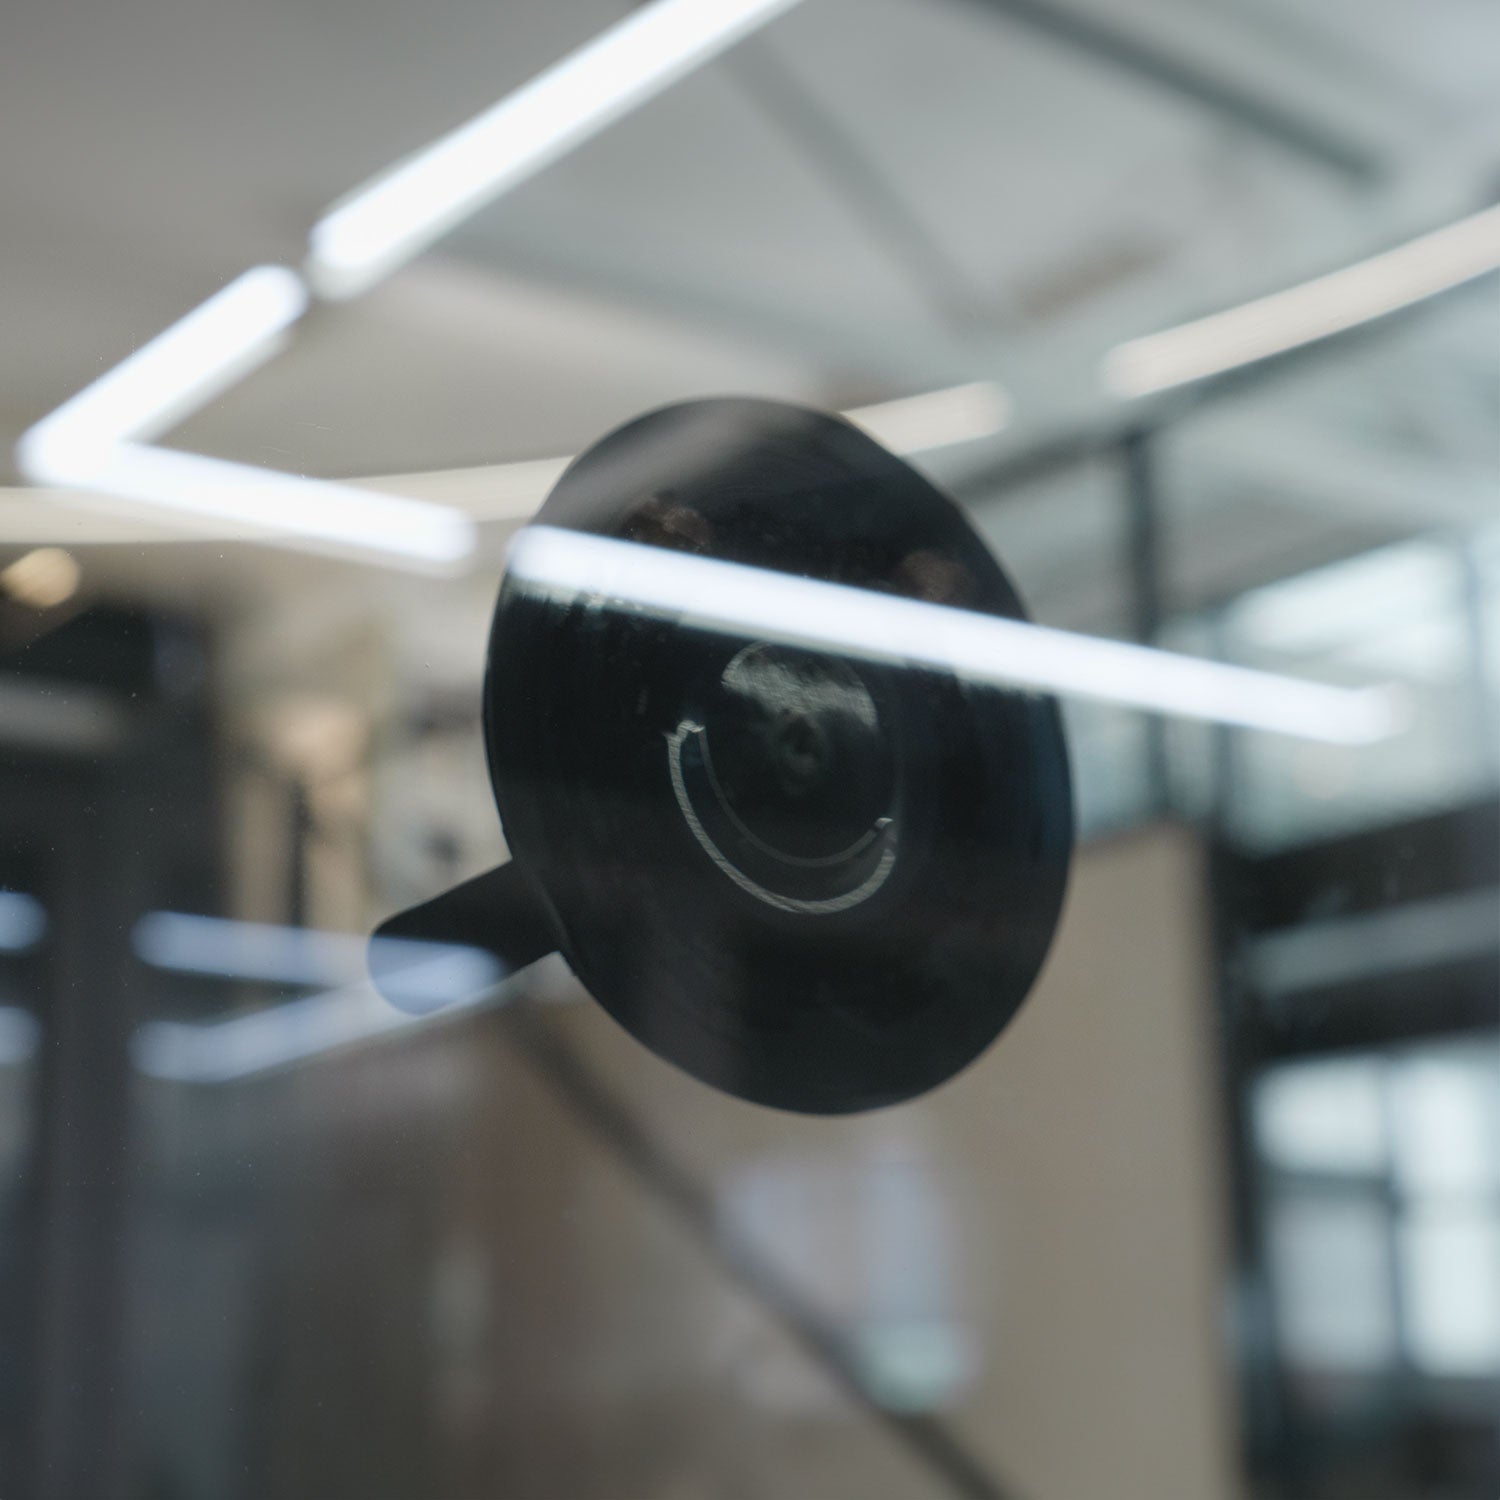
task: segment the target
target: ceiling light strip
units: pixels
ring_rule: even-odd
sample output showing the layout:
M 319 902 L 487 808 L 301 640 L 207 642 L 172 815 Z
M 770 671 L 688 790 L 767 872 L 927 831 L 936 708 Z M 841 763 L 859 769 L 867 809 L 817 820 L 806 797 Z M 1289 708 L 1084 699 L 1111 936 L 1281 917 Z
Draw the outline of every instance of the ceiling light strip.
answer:
M 1278 293 L 1165 331 L 1120 343 L 1105 356 L 1101 366 L 1102 383 L 1115 397 L 1139 398 L 1232 370 L 1359 326 L 1500 269 L 1500 206 L 1468 217 L 1384 253 Z
M 34 483 L 132 500 L 202 520 L 244 522 L 275 539 L 423 566 L 452 566 L 474 551 L 474 520 L 447 507 L 146 446 L 141 440 L 165 431 L 271 357 L 308 305 L 306 284 L 287 268 L 262 265 L 243 275 L 24 434 L 15 451 L 20 472 Z M 346 199 L 314 227 L 307 270 L 323 295 L 347 297 L 361 293 L 464 218 L 792 5 L 797 0 L 655 0 L 469 122 Z
M 156 437 L 260 365 L 280 348 L 286 333 L 308 307 L 308 295 L 300 278 L 288 268 L 268 265 L 250 269 L 62 405 L 22 437 L 17 453 L 24 473 L 42 482 L 54 482 L 46 476 L 53 449 L 70 456 L 75 468 L 79 454 L 123 441 Z
M 269 539 L 298 541 L 345 555 L 443 569 L 462 561 L 475 549 L 474 520 L 456 509 L 263 468 L 161 448 L 141 441 L 171 427 L 275 354 L 309 303 L 302 280 L 288 268 L 264 265 L 246 272 L 25 433 L 17 446 L 17 465 L 32 482 L 142 504 L 211 525 L 240 524 Z
M 359 295 L 466 218 L 794 4 L 797 0 L 654 0 L 457 129 L 424 148 L 332 209 L 312 230 L 308 274 L 319 294 L 340 299 Z
M 520 530 L 509 551 L 508 576 L 524 586 L 563 599 L 585 594 L 648 612 L 670 615 L 691 626 L 886 662 L 942 668 L 979 683 L 1036 689 L 1127 705 L 1152 712 L 1247 727 L 1332 743 L 1361 744 L 1387 737 L 1401 726 L 1400 700 L 1394 688 L 1344 689 L 788 574 L 551 527 L 533 526 Z
M 203 527 L 245 527 L 261 538 L 361 559 L 443 571 L 463 561 L 475 548 L 476 528 L 473 519 L 456 509 L 379 493 L 352 485 L 306 478 L 279 471 L 142 444 L 123 443 L 104 450 L 80 452 L 75 466 L 68 451 L 49 453 L 48 483 L 171 512 Z

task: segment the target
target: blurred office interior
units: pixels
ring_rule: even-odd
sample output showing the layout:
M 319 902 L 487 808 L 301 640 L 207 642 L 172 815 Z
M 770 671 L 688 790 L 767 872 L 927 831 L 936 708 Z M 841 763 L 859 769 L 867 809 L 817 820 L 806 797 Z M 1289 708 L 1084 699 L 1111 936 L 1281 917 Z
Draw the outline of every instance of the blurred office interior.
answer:
M 81 4 L 14 6 L 0 26 L 0 195 L 0 1181 L 0 1494 L 7 1500 L 876 1500 L 952 1494 L 1034 1500 L 1473 1500 L 1495 1494 L 1500 1351 L 1500 286 L 1494 273 L 1424 281 L 1456 226 L 1500 262 L 1500 10 L 1486 0 L 804 0 L 521 183 L 362 295 L 318 301 L 281 351 L 159 436 L 170 448 L 435 503 L 473 519 L 474 554 L 442 574 L 135 498 L 44 489 L 10 457 L 24 431 L 253 265 L 301 266 L 310 228 L 332 203 L 620 21 L 624 3 Z M 1067 700 L 1080 844 L 1063 923 L 1035 995 L 990 1053 L 926 1099 L 844 1120 L 789 1116 L 715 1094 L 636 1046 L 553 958 L 477 1004 L 414 1020 L 364 990 L 364 937 L 376 920 L 504 857 L 478 723 L 484 643 L 506 548 L 571 453 L 663 402 L 733 392 L 855 412 L 963 504 L 1042 623 L 1340 685 L 1399 684 L 1409 722 L 1378 744 L 1335 745 Z M 1391 307 L 1227 351 L 1158 384 L 1138 341 L 1372 261 Z

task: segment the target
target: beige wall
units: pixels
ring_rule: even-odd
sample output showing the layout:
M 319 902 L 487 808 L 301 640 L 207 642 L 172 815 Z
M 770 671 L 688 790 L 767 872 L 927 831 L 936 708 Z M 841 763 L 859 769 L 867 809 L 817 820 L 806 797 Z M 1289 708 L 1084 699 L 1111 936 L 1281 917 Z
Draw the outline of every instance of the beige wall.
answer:
M 1208 1499 L 1236 1494 L 1232 1398 L 1224 1362 L 1226 1165 L 1219 1103 L 1210 1070 L 1214 1008 L 1208 970 L 1205 874 L 1200 850 L 1186 831 L 1144 831 L 1097 849 L 1081 859 L 1061 937 L 1038 992 L 994 1053 L 933 1105 L 982 1183 L 997 1288 L 986 1377 L 964 1417 L 1040 1500 L 1109 1495 L 1114 1500 Z

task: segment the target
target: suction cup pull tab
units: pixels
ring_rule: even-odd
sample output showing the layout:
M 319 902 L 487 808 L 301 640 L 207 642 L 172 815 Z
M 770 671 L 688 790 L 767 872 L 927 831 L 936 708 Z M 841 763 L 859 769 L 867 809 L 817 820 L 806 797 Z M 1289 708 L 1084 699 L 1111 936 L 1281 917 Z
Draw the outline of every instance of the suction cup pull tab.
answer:
M 426 902 L 387 918 L 371 938 L 368 959 L 371 976 L 379 992 L 398 1009 L 421 1015 L 469 999 L 558 948 L 558 937 L 531 884 L 514 860 L 475 877 Z

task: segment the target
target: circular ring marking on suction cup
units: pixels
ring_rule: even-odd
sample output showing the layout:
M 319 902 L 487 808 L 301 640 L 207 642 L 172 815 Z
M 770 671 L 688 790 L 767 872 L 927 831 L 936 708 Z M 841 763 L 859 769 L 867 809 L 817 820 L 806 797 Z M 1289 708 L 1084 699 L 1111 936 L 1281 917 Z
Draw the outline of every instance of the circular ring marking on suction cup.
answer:
M 704 726 L 686 719 L 667 738 L 670 779 L 677 805 L 694 839 L 720 871 L 744 892 L 779 910 L 802 915 L 830 914 L 850 910 L 872 896 L 885 882 L 896 865 L 896 832 L 893 819 L 881 818 L 839 863 L 847 864 L 853 857 L 862 868 L 873 854 L 873 868 L 857 886 L 832 896 L 817 898 L 797 897 L 778 893 L 750 877 L 731 860 L 706 827 L 688 783 L 693 762 L 708 781 L 709 796 L 719 795 L 712 783 L 712 768 L 707 756 Z M 831 862 L 804 860 L 796 862 L 810 868 Z M 720 801 L 720 812 L 732 819 L 733 813 Z
M 851 663 L 827 654 L 757 642 L 740 649 L 696 691 L 690 689 L 683 717 L 667 735 L 670 780 L 680 813 L 702 851 L 743 890 L 779 910 L 809 915 L 848 911 L 883 886 L 895 863 L 897 760 L 874 693 Z

